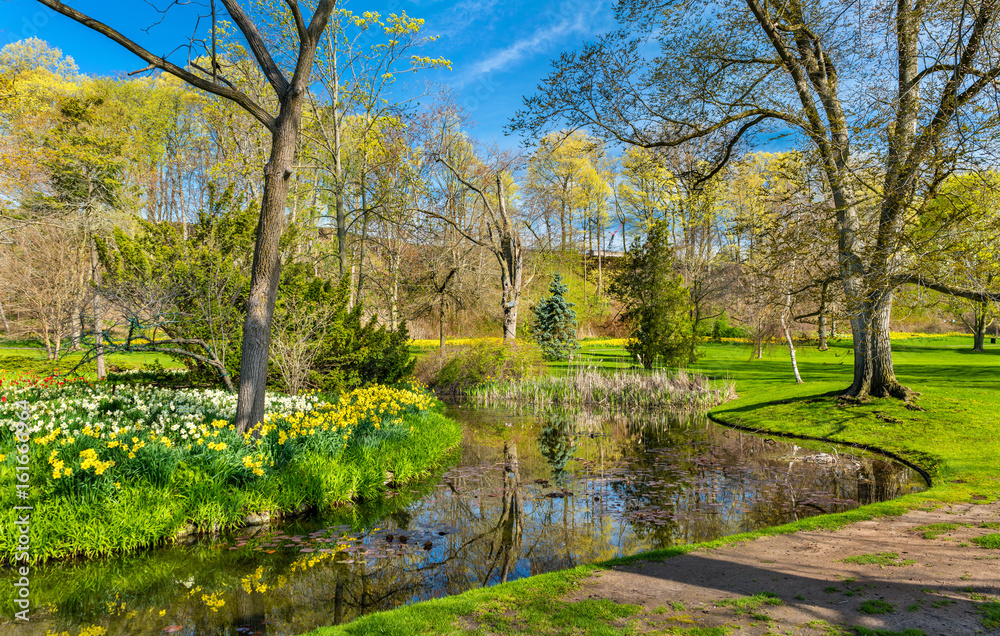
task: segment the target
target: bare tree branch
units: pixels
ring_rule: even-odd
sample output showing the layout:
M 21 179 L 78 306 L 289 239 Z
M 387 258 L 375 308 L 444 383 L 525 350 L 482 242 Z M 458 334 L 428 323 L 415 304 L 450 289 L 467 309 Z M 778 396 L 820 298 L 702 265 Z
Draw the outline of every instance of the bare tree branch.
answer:
M 167 60 L 152 53 L 118 31 L 66 5 L 58 0 L 37 0 L 42 4 L 108 37 L 145 61 L 153 67 L 165 71 L 202 90 L 230 100 L 240 106 L 273 132 L 275 125 L 275 118 L 246 94 L 203 78 L 172 63 Z
M 236 0 L 222 0 L 223 4 L 246 39 L 248 44 L 263 72 L 279 97 L 283 97 L 289 88 L 289 84 L 269 52 L 262 36 L 256 26 L 249 18 Z

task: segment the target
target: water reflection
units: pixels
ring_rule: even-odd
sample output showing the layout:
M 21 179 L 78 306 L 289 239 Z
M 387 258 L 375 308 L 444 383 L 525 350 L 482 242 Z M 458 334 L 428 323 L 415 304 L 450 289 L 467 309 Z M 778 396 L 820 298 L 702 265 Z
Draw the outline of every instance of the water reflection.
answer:
M 459 593 L 468 589 L 645 550 L 698 541 L 899 496 L 919 488 L 916 475 L 897 464 L 869 456 L 847 455 L 830 446 L 800 446 L 734 432 L 698 419 L 684 421 L 552 411 L 537 416 L 458 410 L 451 414 L 465 424 L 466 434 L 456 466 L 419 486 L 341 514 L 244 533 L 223 542 L 159 549 L 136 557 L 54 565 L 34 570 L 31 589 L 37 605 L 30 624 L 11 624 L 13 598 L 3 599 L 2 634 L 43 635 L 48 629 L 78 634 L 82 625 L 101 624 L 111 634 L 161 634 L 166 627 L 180 634 L 296 634 L 418 600 Z

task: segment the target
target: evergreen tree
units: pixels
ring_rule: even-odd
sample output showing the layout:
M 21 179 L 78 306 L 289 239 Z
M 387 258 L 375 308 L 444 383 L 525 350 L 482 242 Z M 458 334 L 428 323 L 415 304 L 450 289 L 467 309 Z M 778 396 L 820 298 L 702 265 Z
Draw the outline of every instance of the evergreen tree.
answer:
M 675 367 L 685 366 L 695 359 L 697 342 L 691 326 L 689 291 L 684 287 L 682 277 L 674 273 L 674 255 L 668 240 L 668 227 L 661 221 L 651 224 L 645 240 L 637 238 L 631 250 L 622 261 L 620 270 L 609 288 L 609 294 L 623 304 L 622 319 L 631 329 L 631 338 L 626 347 L 647 370 L 657 364 Z
M 549 288 L 550 296 L 541 300 L 533 310 L 535 319 L 532 329 L 532 335 L 540 346 L 543 356 L 548 360 L 567 360 L 573 351 L 579 349 L 576 334 L 577 319 L 572 303 L 568 303 L 564 297 L 569 287 L 563 282 L 560 274 L 556 274 Z

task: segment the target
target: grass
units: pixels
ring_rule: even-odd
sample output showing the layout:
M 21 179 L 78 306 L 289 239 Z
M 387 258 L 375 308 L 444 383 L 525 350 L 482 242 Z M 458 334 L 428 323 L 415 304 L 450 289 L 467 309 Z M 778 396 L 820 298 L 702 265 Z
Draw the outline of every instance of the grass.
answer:
M 862 443 L 887 450 L 925 469 L 933 478 L 935 485 L 923 492 L 837 514 L 812 517 L 790 524 L 736 535 L 696 545 L 679 546 L 610 561 L 603 566 L 661 559 L 760 537 L 809 529 L 835 529 L 853 522 L 902 513 L 941 502 L 989 502 L 1000 498 L 1000 437 L 994 415 L 1000 408 L 996 379 L 1000 373 L 1000 348 L 988 346 L 987 353 L 971 353 L 971 337 L 904 338 L 894 342 L 894 361 L 898 380 L 921 394 L 917 402 L 925 411 L 912 411 L 896 400 L 875 399 L 859 404 L 842 403 L 836 396 L 851 383 L 852 353 L 849 340 L 832 341 L 830 350 L 822 353 L 804 344 L 797 349 L 798 363 L 805 384 L 795 384 L 786 350 L 778 346 L 766 352 L 763 360 L 751 360 L 749 346 L 736 342 L 705 344 L 701 360 L 690 371 L 718 381 L 733 380 L 740 398 L 715 409 L 711 415 L 716 420 L 775 435 L 808 436 L 834 442 Z M 482 633 L 477 625 L 466 622 L 477 602 L 509 594 L 502 585 L 370 616 L 343 627 L 322 628 L 314 634 L 465 634 Z M 626 368 L 631 364 L 620 343 L 585 342 L 575 365 Z M 573 372 L 573 363 L 550 364 L 550 373 L 557 375 Z M 507 585 L 542 585 L 551 575 L 542 575 Z M 548 602 L 557 602 L 560 592 L 544 587 Z M 859 628 L 853 628 L 856 634 L 891 634 Z M 917 636 L 919 629 L 900 633 Z M 528 603 L 543 602 L 529 597 Z M 1000 613 L 1000 604 L 991 610 Z
M 937 538 L 939 536 L 956 530 L 964 524 L 946 523 L 935 523 L 916 527 L 912 529 L 915 532 L 923 532 L 923 538 L 929 540 Z
M 1000 602 L 988 602 L 978 605 L 978 610 L 981 615 L 981 621 L 984 627 L 988 629 L 994 629 L 1000 626 Z
M 570 570 L 546 574 L 499 585 L 491 588 L 474 590 L 455 596 L 437 599 L 387 612 L 373 614 L 343 626 L 321 628 L 309 633 L 314 636 L 339 635 L 356 635 L 409 636 L 417 634 L 462 634 L 474 630 L 479 633 L 519 634 L 529 627 L 537 633 L 570 634 L 600 636 L 623 633 L 622 627 L 616 622 L 642 612 L 638 605 L 619 605 L 607 602 L 588 602 L 574 603 L 561 600 L 561 596 L 573 589 L 577 583 L 593 572 L 594 566 L 582 566 Z
M 706 356 L 694 371 L 717 377 L 734 377 L 741 398 L 713 410 L 714 419 L 752 429 L 820 438 L 824 440 L 869 444 L 889 451 L 924 468 L 933 476 L 936 486 L 921 494 L 904 498 L 900 503 L 909 509 L 923 502 L 992 501 L 1000 494 L 1000 438 L 993 415 L 1000 406 L 1000 392 L 996 391 L 995 379 L 1000 371 L 1000 348 L 991 347 L 984 353 L 971 353 L 970 338 L 938 337 L 906 339 L 893 344 L 896 377 L 904 384 L 921 393 L 918 403 L 925 411 L 911 411 L 895 399 L 875 399 L 859 404 L 843 403 L 836 395 L 850 384 L 852 357 L 848 342 L 837 342 L 825 353 L 801 346 L 798 351 L 799 366 L 805 383 L 797 386 L 792 379 L 786 352 L 776 349 L 762 361 L 747 360 L 747 347 L 715 345 L 706 348 Z
M 766 605 L 771 606 L 778 606 L 783 604 L 783 601 L 774 594 L 769 592 L 762 592 L 749 597 L 734 599 L 727 599 L 717 602 L 716 605 L 720 607 L 733 607 L 736 614 L 745 614 L 750 616 L 753 620 L 764 621 L 770 620 L 770 617 L 760 612 L 761 608 Z
M 1000 549 L 1000 533 L 993 533 L 971 539 L 972 542 L 984 548 L 991 549 Z
M 878 599 L 873 599 L 862 602 L 858 609 L 860 612 L 871 615 L 881 615 L 895 612 L 895 605 L 886 601 Z
M 82 360 L 83 352 L 68 352 L 55 361 L 48 360 L 43 349 L 31 346 L 31 343 L 13 343 L 5 341 L 0 344 L 0 378 L 33 375 L 46 376 L 70 371 Z M 118 353 L 105 356 L 108 368 L 136 369 L 151 365 L 158 365 L 168 369 L 175 368 L 184 368 L 184 365 L 167 355 L 155 353 Z M 88 379 L 96 379 L 96 363 L 92 361 L 79 369 L 76 373 Z
M 913 564 L 917 561 L 900 559 L 899 555 L 894 552 L 885 552 L 883 553 L 871 553 L 856 555 L 842 559 L 842 562 L 863 565 L 878 565 L 879 567 L 892 566 L 899 567 Z

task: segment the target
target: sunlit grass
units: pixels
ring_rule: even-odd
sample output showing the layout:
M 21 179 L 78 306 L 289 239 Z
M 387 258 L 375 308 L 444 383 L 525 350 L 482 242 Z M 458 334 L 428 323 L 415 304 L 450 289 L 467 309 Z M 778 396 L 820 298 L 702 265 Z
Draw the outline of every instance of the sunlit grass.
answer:
M 892 334 L 896 373 L 900 381 L 921 394 L 917 402 L 926 411 L 911 411 L 895 400 L 879 399 L 851 407 L 840 403 L 836 396 L 850 385 L 853 359 L 850 340 L 833 340 L 824 353 L 805 343 L 798 346 L 799 367 L 806 384 L 796 386 L 786 349 L 776 344 L 765 348 L 763 360 L 751 360 L 751 345 L 741 342 L 707 343 L 701 347 L 702 357 L 688 370 L 718 380 L 734 380 L 739 398 L 714 410 L 716 418 L 764 431 L 811 436 L 832 441 L 861 442 L 895 452 L 933 473 L 935 484 L 927 491 L 837 514 L 813 517 L 791 524 L 723 538 L 703 544 L 679 546 L 607 562 L 604 566 L 667 558 L 696 550 L 805 529 L 834 529 L 853 522 L 902 513 L 940 501 L 992 501 L 1000 495 L 1000 438 L 995 415 L 1000 409 L 1000 348 L 987 346 L 986 353 L 971 353 L 972 336 L 901 334 Z M 484 627 L 473 619 L 480 604 L 521 615 L 520 605 L 549 612 L 567 605 L 560 598 L 596 567 L 589 566 L 565 572 L 549 574 L 366 617 L 344 627 L 319 629 L 315 635 L 356 634 L 484 634 Z M 551 374 L 561 375 L 577 366 L 598 366 L 606 370 L 635 367 L 618 340 L 587 340 L 574 362 L 549 364 Z M 621 623 L 606 616 L 580 627 L 574 634 L 599 634 Z M 980 604 L 983 623 L 988 629 L 1000 623 L 997 603 Z M 858 633 L 897 633 L 852 627 Z M 516 633 L 513 623 L 497 633 Z M 898 634 L 919 635 L 921 630 L 907 630 Z M 876 611 L 890 608 L 870 607 Z

